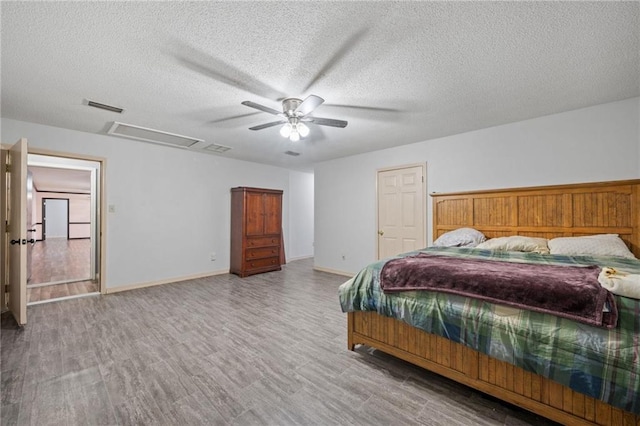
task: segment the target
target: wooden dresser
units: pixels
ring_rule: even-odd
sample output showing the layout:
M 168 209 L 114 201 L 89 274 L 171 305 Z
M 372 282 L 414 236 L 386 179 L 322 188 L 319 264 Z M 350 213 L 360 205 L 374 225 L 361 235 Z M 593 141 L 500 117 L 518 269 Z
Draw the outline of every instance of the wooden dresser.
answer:
M 282 236 L 282 190 L 267 189 L 244 187 L 231 188 L 231 243 L 230 272 L 242 277 L 265 272 L 281 270 Z

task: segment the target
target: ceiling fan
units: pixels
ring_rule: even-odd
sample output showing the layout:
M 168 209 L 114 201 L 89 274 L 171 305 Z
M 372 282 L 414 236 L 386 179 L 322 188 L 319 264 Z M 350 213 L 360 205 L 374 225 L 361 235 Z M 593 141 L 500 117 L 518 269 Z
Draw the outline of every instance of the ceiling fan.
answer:
M 247 106 L 253 108 L 281 117 L 279 120 L 248 128 L 251 130 L 260 130 L 281 124 L 284 124 L 280 131 L 281 136 L 289 139 L 294 142 L 298 141 L 302 137 L 306 137 L 309 133 L 309 128 L 303 123 L 308 122 L 320 125 L 343 128 L 347 126 L 347 121 L 325 118 L 310 116 L 313 111 L 325 101 L 317 95 L 310 95 L 304 101 L 298 98 L 285 98 L 282 102 L 282 112 L 250 101 L 245 101 L 241 103 Z

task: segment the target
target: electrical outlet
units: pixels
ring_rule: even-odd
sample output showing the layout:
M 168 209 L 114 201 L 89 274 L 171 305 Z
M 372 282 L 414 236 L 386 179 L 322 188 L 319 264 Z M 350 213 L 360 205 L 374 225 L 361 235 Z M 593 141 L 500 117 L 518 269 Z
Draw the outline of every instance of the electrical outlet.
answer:
M 216 259 L 216 254 L 215 252 L 211 252 L 210 255 L 210 261 L 215 261 Z

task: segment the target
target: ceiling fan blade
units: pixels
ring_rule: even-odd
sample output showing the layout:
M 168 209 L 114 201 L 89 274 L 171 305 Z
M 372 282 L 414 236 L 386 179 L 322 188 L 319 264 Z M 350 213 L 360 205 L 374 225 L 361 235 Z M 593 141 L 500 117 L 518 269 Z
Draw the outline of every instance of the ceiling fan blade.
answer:
M 328 126 L 343 128 L 347 126 L 348 122 L 346 121 L 326 118 L 316 117 L 307 117 L 302 121 L 307 121 L 315 123 L 313 124 Z
M 310 95 L 296 108 L 295 113 L 299 113 L 300 115 L 304 116 L 312 112 L 316 108 L 324 102 L 324 100 L 318 96 L 314 95 Z
M 280 121 L 276 121 L 248 128 L 250 129 L 248 130 L 260 130 L 271 127 L 281 124 L 286 123 L 286 120 L 278 120 Z
M 214 120 L 209 121 L 208 123 L 212 124 L 216 124 L 241 118 L 248 117 L 261 114 L 258 112 L 251 112 L 249 113 L 236 115 L 234 116 L 225 117 Z
M 243 101 L 242 104 L 246 106 L 260 110 L 274 115 L 280 115 L 283 113 L 281 112 L 276 110 L 256 103 L 249 101 Z
M 175 58 L 186 67 L 198 73 L 214 79 L 223 83 L 268 99 L 276 99 L 285 95 L 284 93 L 257 79 L 221 59 L 215 57 L 207 52 L 194 47 L 177 39 L 169 42 L 167 53 Z
M 342 104 L 325 104 L 325 107 L 341 108 L 346 109 L 356 109 L 366 111 L 378 112 L 382 112 L 397 113 L 406 112 L 406 109 L 389 108 L 377 107 L 373 107 L 360 105 Z
M 356 32 L 347 38 L 339 48 L 334 48 L 334 52 L 332 55 L 322 67 L 313 77 L 302 91 L 305 92 L 311 88 L 315 83 L 327 75 L 333 67 L 345 58 L 347 54 L 355 50 L 357 45 L 364 37 L 369 30 L 369 29 L 365 27 Z M 318 53 L 316 49 L 308 49 L 309 52 L 313 52 L 313 58 L 315 59 Z M 325 43 L 325 39 L 323 38 L 320 43 Z M 331 32 L 329 31 L 322 33 L 323 35 Z M 307 63 L 306 59 L 303 63 Z
M 324 103 L 323 108 L 327 115 L 342 115 L 344 110 L 348 110 L 349 118 L 361 118 L 367 120 L 396 122 L 406 117 L 407 112 L 414 110 L 416 108 L 395 108 L 375 107 L 353 104 L 336 104 Z

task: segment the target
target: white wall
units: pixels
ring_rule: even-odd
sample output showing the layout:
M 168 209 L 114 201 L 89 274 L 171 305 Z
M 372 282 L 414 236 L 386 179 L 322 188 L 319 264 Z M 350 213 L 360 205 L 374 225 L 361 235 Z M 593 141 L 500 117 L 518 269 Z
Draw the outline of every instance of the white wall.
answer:
M 286 256 L 288 261 L 303 257 L 308 257 L 313 256 L 314 250 L 313 245 L 314 231 L 314 177 L 312 173 L 292 172 L 290 174 L 289 190 L 291 195 L 289 209 L 290 213 L 289 240 Z
M 314 237 L 302 235 L 307 241 L 298 241 L 300 233 L 289 230 L 291 216 L 306 215 L 306 208 L 298 212 L 289 189 L 292 181 L 297 188 L 297 177 L 307 180 L 305 176 L 282 168 L 274 167 L 108 136 L 81 132 L 7 119 L 2 119 L 2 141 L 10 145 L 21 137 L 26 137 L 30 146 L 53 151 L 88 155 L 106 158 L 106 204 L 115 206 L 115 213 L 107 213 L 106 288 L 133 285 L 229 269 L 230 201 L 230 187 L 249 186 L 283 189 L 283 227 L 288 237 L 287 255 L 292 258 L 306 255 L 307 251 L 297 252 L 297 247 L 307 247 Z M 210 252 L 217 252 L 217 261 L 210 261 Z
M 640 178 L 640 97 L 605 104 L 462 134 L 320 163 L 315 166 L 315 267 L 354 273 L 376 258 L 376 170 L 385 167 L 422 162 L 427 162 L 427 192 L 445 192 Z M 431 200 L 428 196 L 428 241 L 432 241 L 431 224 Z

